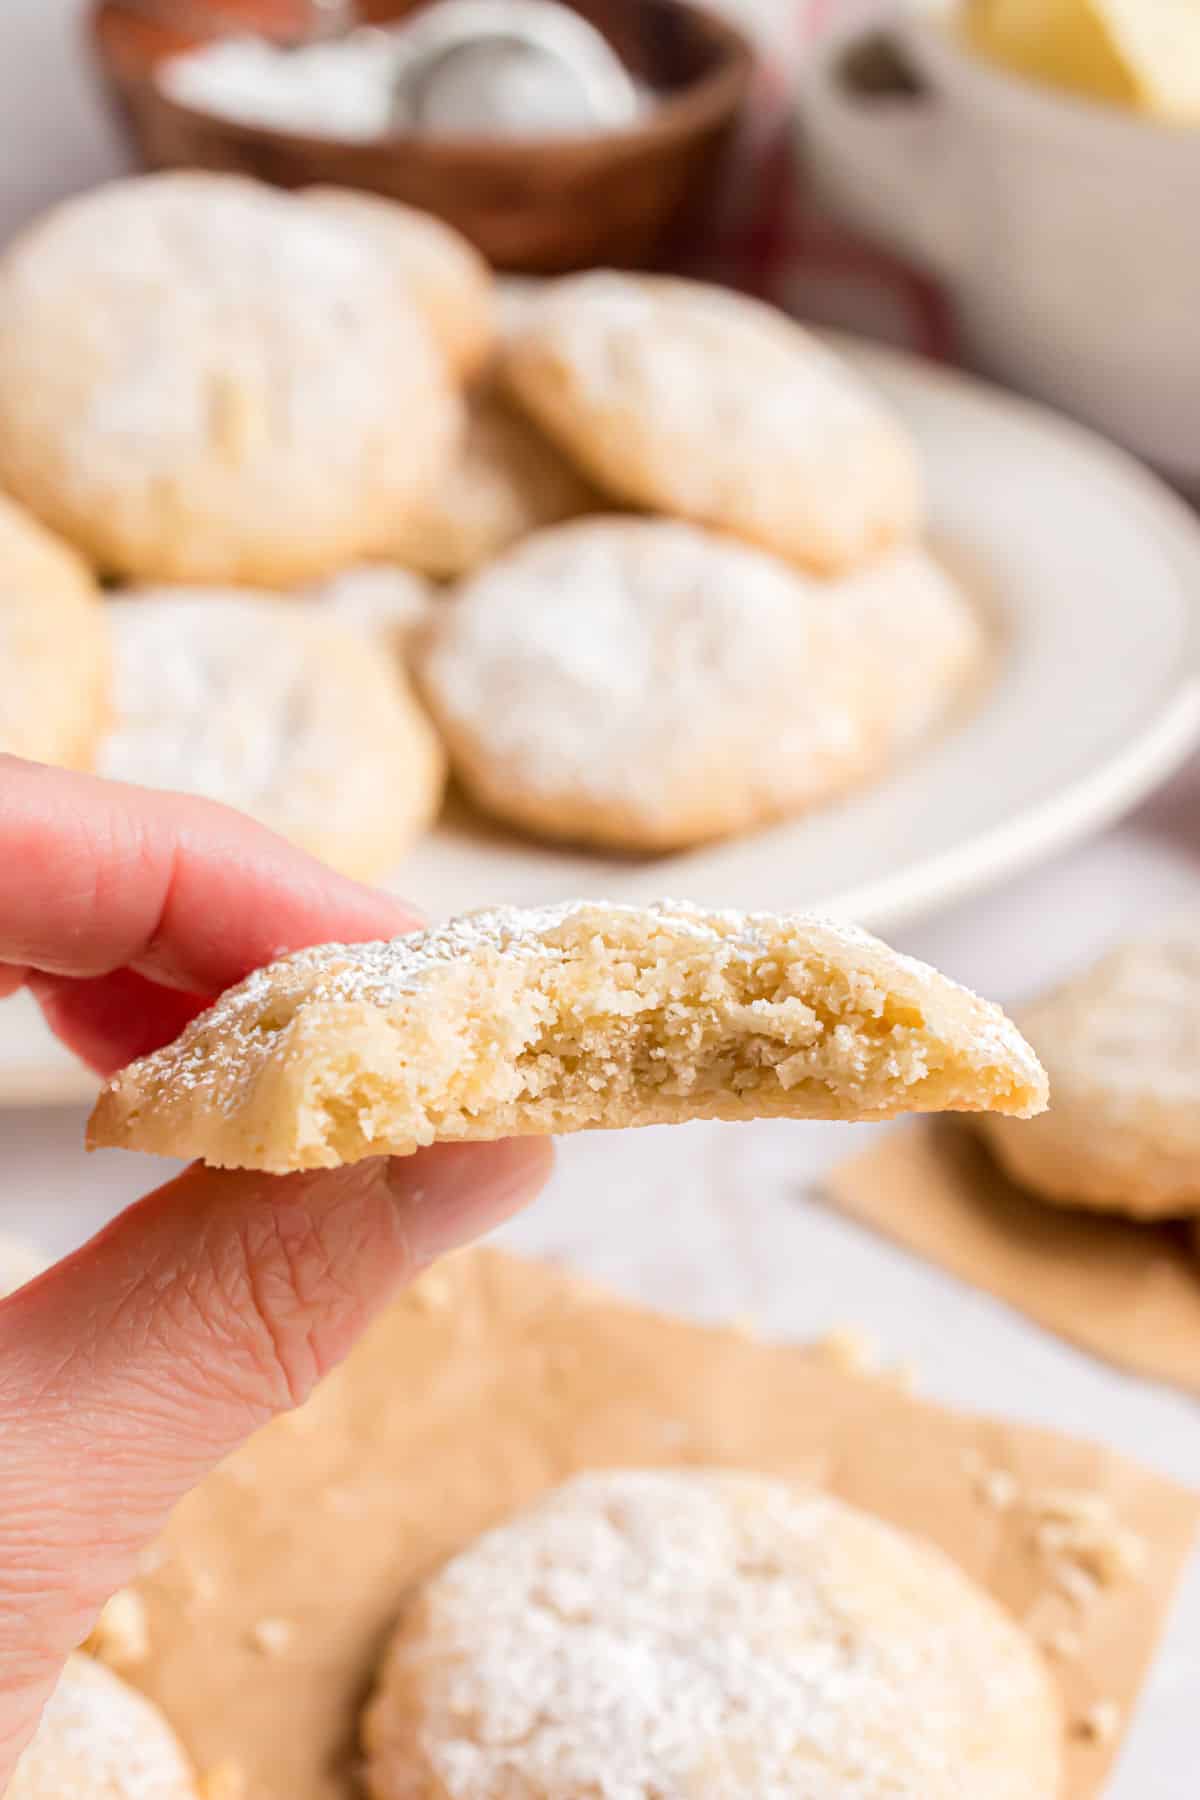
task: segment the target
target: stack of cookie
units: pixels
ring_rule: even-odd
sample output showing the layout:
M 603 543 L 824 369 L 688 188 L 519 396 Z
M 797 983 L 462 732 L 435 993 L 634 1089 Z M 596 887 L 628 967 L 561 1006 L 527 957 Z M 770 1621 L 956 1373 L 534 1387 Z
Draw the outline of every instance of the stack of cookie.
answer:
M 228 800 L 356 875 L 383 875 L 439 811 L 448 763 L 474 801 L 515 828 L 546 838 L 646 853 L 681 849 L 795 814 L 878 772 L 951 707 L 981 655 L 981 629 L 965 599 L 917 542 L 922 510 L 918 460 L 903 429 L 849 368 L 783 316 L 746 298 L 689 283 L 597 272 L 514 293 L 506 309 L 481 258 L 442 223 L 380 199 L 321 188 L 296 196 L 233 177 L 177 173 L 119 182 L 58 209 L 23 235 L 0 262 L 0 483 L 13 498 L 0 515 L 0 567 L 8 668 L 0 743 L 21 753 Z M 124 587 L 102 605 L 99 579 Z

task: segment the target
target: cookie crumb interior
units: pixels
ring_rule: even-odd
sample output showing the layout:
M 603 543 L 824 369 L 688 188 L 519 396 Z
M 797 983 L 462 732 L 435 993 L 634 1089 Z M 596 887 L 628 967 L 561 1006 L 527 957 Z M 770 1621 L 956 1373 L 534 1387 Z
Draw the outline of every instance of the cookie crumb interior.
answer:
M 579 905 L 536 913 L 509 911 L 469 917 L 413 938 L 304 952 L 250 978 L 167 1049 L 120 1077 L 98 1110 L 96 1140 L 110 1143 L 114 1093 L 124 1117 L 117 1142 L 162 1143 L 153 1121 L 188 1110 L 195 1125 L 184 1152 L 266 1168 L 331 1166 L 381 1152 L 402 1153 L 433 1141 L 675 1122 L 698 1117 L 889 1117 L 901 1111 L 1000 1107 L 1029 1112 L 1041 1101 L 1040 1069 L 998 1011 L 848 928 L 750 915 Z

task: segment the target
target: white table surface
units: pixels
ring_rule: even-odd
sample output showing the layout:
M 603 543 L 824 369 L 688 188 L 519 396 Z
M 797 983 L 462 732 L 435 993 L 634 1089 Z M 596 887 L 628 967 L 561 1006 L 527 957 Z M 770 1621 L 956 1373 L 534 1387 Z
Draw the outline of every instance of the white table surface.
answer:
M 771 1123 L 579 1137 L 563 1145 L 554 1185 L 537 1207 L 503 1234 L 510 1247 L 564 1258 L 628 1295 L 703 1318 L 749 1317 L 766 1334 L 802 1337 L 850 1320 L 874 1331 L 890 1356 L 915 1360 L 924 1390 L 934 1397 L 1103 1439 L 1159 1469 L 1200 1485 L 1200 1408 L 1182 1397 L 1121 1375 L 1049 1337 L 1007 1310 L 832 1215 L 810 1197 L 815 1177 L 865 1139 L 861 1129 Z M 1200 769 L 1199 762 L 1123 826 L 1017 882 L 905 933 L 901 944 L 993 997 L 1014 1000 L 1073 967 L 1121 932 L 1200 897 Z M 74 43 L 79 0 L 2 0 L 0 7 L 0 231 L 6 231 L 40 205 L 118 168 L 122 157 Z M 25 1235 L 57 1253 L 73 1247 L 155 1179 L 153 1163 L 112 1153 L 85 1159 L 79 1108 L 0 1113 L 0 1231 Z M 1179 1604 L 1111 1791 L 1114 1800 L 1196 1800 L 1200 1778 L 1200 1560 Z

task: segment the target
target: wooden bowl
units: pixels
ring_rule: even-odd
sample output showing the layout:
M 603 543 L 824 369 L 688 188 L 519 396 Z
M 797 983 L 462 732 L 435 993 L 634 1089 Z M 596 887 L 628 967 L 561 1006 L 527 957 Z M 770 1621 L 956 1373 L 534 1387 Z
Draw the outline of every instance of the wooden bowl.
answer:
M 552 140 L 400 135 L 360 143 L 237 123 L 180 103 L 167 95 L 154 78 L 161 59 L 204 40 L 203 15 L 209 7 L 226 21 L 235 7 L 202 0 L 176 6 L 165 0 L 100 0 L 91 13 L 92 38 L 101 70 L 144 164 L 153 169 L 191 167 L 241 173 L 287 187 L 330 183 L 379 193 L 433 212 L 458 228 L 501 270 L 551 273 L 600 264 L 635 267 L 651 263 L 710 188 L 715 165 L 744 101 L 752 68 L 751 46 L 738 30 L 691 0 L 573 0 L 574 6 L 605 34 L 634 74 L 663 96 L 645 120 L 628 129 Z M 296 11 L 292 0 L 235 0 L 237 12 L 257 26 L 286 30 Z M 412 9 L 413 0 L 368 0 L 361 10 L 373 24 L 395 19 Z

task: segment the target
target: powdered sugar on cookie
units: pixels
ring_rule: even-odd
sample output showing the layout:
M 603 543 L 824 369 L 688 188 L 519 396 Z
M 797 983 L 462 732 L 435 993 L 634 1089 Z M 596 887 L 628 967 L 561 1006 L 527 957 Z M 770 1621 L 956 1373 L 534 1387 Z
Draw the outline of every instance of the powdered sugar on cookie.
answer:
M 68 1800 L 72 1796 L 103 1795 L 114 1800 L 195 1800 L 196 1790 L 184 1753 L 164 1719 L 147 1700 L 90 1657 L 76 1654 L 69 1661 L 46 1706 L 37 1733 L 18 1764 L 4 1800 Z
M 1027 1115 L 1045 1103 L 1041 1068 L 1000 1011 L 859 932 L 809 919 L 576 902 L 552 910 L 491 912 L 382 944 L 325 946 L 297 953 L 251 976 L 187 1028 L 178 1041 L 117 1075 L 96 1106 L 89 1141 L 203 1156 L 211 1162 L 270 1170 L 334 1165 L 379 1153 L 403 1154 L 430 1142 L 677 1122 L 700 1117 L 888 1118 L 900 1112 L 991 1107 Z
M 898 423 L 852 370 L 785 316 L 744 296 L 690 282 L 595 271 L 548 285 L 513 330 L 502 367 L 518 399 L 604 488 L 635 504 L 713 524 L 823 573 L 843 572 L 917 529 L 921 490 L 914 453 Z
M 1049 1793 L 1058 1767 L 1058 1724 L 1047 1678 L 1019 1633 L 941 1557 L 830 1499 L 752 1477 L 704 1472 L 618 1473 L 579 1476 L 529 1513 L 481 1538 L 425 1585 L 407 1609 L 367 1721 L 368 1777 L 374 1800 L 396 1800 L 431 1780 L 452 1800 L 591 1794 L 602 1800 L 685 1793 L 700 1797 L 744 1793 L 766 1800 L 875 1800 L 905 1792 L 930 1800 L 1008 1800 L 1015 1792 Z
M 976 658 L 980 632 L 962 598 L 922 552 L 906 550 L 831 589 L 760 551 L 683 523 L 625 519 L 590 519 L 536 535 L 482 572 L 438 618 L 421 665 L 424 687 L 470 793 L 502 817 L 548 835 L 635 849 L 668 849 L 745 829 L 826 799 L 864 774 L 948 707 Z

